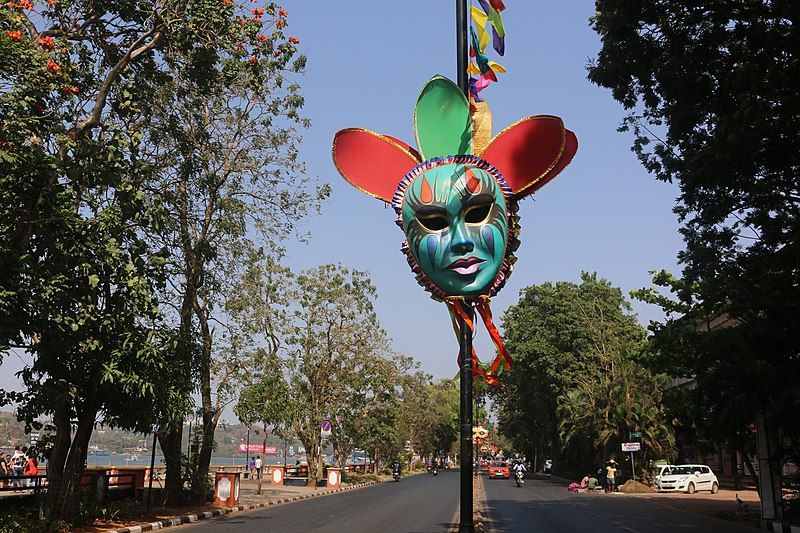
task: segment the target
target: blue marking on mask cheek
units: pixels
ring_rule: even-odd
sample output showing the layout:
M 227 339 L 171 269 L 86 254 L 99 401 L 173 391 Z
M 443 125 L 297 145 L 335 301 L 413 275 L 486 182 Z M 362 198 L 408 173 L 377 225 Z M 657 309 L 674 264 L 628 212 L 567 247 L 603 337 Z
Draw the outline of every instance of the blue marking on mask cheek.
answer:
M 435 268 L 436 264 L 435 260 L 436 256 L 436 251 L 438 247 L 439 243 L 439 238 L 434 235 L 430 235 L 427 239 L 426 244 L 428 256 L 431 265 Z
M 495 254 L 494 239 L 494 234 L 490 226 L 488 224 L 481 227 L 481 235 L 483 239 L 486 244 L 488 250 L 494 258 Z

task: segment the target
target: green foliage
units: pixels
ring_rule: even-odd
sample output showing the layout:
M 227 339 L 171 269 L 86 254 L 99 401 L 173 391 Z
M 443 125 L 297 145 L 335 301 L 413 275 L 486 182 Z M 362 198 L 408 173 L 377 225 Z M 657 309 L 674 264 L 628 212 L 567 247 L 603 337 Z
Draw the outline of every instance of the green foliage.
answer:
M 559 472 L 567 473 L 591 471 L 611 457 L 619 455 L 620 443 L 627 440 L 629 431 L 641 431 L 645 448 L 644 460 L 669 456 L 673 442 L 671 431 L 661 406 L 660 382 L 636 361 L 645 344 L 645 333 L 632 314 L 630 305 L 619 290 L 593 274 L 582 273 L 580 284 L 561 282 L 532 286 L 522 290 L 520 301 L 504 314 L 505 340 L 514 361 L 513 371 L 505 377 L 503 386 L 495 395 L 500 412 L 501 432 L 532 459 L 554 459 Z
M 695 404 L 702 407 L 697 420 L 707 435 L 725 436 L 731 443 L 741 441 L 756 409 L 766 409 L 786 440 L 786 459 L 797 460 L 800 437 L 797 348 L 800 337 L 800 261 L 798 234 L 800 227 L 799 151 L 792 148 L 800 142 L 800 95 L 795 84 L 800 74 L 800 57 L 798 48 L 800 13 L 797 2 L 782 0 L 670 2 L 665 0 L 622 2 L 599 0 L 591 24 L 602 40 L 602 48 L 589 69 L 589 80 L 612 91 L 613 97 L 630 112 L 620 129 L 634 133 L 633 149 L 644 166 L 660 180 L 676 183 L 681 188 L 675 209 L 681 222 L 685 248 L 678 256 L 683 268 L 680 278 L 657 273 L 653 284 L 674 292 L 674 300 L 662 298 L 650 288 L 635 294 L 673 313 L 665 323 L 650 325 L 655 335 L 649 359 L 652 365 L 675 376 L 696 376 Z
M 190 300 L 189 315 L 210 308 L 217 283 L 203 269 L 174 267 L 176 227 L 198 214 L 196 209 L 183 210 L 184 219 L 173 217 L 175 170 L 197 187 L 185 189 L 189 197 L 209 200 L 204 208 L 222 207 L 208 222 L 217 241 L 235 242 L 247 232 L 247 217 L 262 234 L 272 234 L 276 242 L 290 233 L 297 218 L 314 209 L 313 193 L 305 194 L 303 181 L 291 179 L 303 167 L 297 162 L 296 133 L 280 119 L 306 126 L 298 111 L 303 102 L 297 86 L 285 73 L 301 71 L 306 60 L 296 54 L 298 39 L 284 35 L 288 14 L 272 1 L 261 7 L 220 0 L 118 2 L 57 0 L 48 3 L 8 2 L 0 5 L 0 248 L 0 351 L 12 346 L 28 350 L 34 362 L 20 373 L 27 389 L 25 395 L 0 394 L 2 402 L 19 401 L 18 415 L 32 427 L 39 416 L 52 416 L 57 436 L 51 440 L 48 499 L 68 507 L 48 506 L 53 520 L 74 515 L 74 493 L 94 421 L 144 431 L 158 413 L 165 422 L 179 421 L 190 407 L 190 393 L 198 383 L 192 372 L 211 368 L 206 342 L 195 342 L 192 322 L 174 332 L 165 300 L 181 275 L 203 289 Z M 205 262 L 221 255 L 207 234 L 193 249 Z M 264 183 L 291 183 L 286 187 L 263 188 Z M 200 312 L 198 320 L 206 325 L 210 314 Z M 77 422 L 77 433 L 70 435 L 71 423 Z M 182 255 L 176 264 L 188 266 Z

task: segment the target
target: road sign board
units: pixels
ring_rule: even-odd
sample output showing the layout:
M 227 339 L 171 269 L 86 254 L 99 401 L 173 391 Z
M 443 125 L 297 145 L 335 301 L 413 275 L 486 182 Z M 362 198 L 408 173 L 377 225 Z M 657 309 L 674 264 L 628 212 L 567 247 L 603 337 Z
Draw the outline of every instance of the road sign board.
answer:
M 641 443 L 637 442 L 631 442 L 629 443 L 622 443 L 622 451 L 625 452 L 631 452 L 640 451 L 641 449 Z
M 321 432 L 320 432 L 322 437 L 327 437 L 331 435 L 332 429 L 332 423 L 331 421 L 326 419 L 322 421 L 321 428 Z

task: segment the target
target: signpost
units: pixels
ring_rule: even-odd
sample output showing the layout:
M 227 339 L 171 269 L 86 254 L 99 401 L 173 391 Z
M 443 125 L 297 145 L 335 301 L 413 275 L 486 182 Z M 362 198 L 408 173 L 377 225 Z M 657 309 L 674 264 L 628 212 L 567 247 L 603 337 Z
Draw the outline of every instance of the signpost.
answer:
M 322 438 L 326 438 L 331 436 L 332 430 L 332 423 L 331 421 L 326 419 L 321 424 L 321 429 L 320 434 Z
M 641 450 L 641 442 L 630 442 L 626 443 L 622 443 L 622 452 L 630 452 L 632 473 L 632 478 L 635 479 L 634 452 Z M 633 436 L 634 432 L 630 435 Z M 640 433 L 637 434 L 640 436 Z
M 146 506 L 146 511 L 149 512 L 151 501 L 151 497 L 154 473 L 155 454 L 157 442 L 157 435 L 160 430 L 160 426 L 158 422 L 152 426 L 153 438 L 151 457 L 150 468 L 150 474 Z

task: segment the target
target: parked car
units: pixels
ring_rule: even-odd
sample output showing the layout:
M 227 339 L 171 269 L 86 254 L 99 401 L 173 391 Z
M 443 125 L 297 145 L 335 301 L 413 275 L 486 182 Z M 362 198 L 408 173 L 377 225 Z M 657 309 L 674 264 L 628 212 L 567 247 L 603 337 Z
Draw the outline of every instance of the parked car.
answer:
M 489 465 L 489 478 L 492 479 L 501 478 L 510 479 L 510 468 L 505 462 L 501 461 L 492 461 Z
M 719 489 L 719 483 L 717 477 L 709 467 L 705 465 L 666 465 L 661 467 L 659 473 L 656 477 L 656 485 L 659 491 L 666 492 L 673 492 L 680 491 L 692 494 L 699 490 L 708 490 L 712 493 L 717 493 Z

